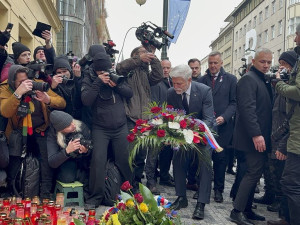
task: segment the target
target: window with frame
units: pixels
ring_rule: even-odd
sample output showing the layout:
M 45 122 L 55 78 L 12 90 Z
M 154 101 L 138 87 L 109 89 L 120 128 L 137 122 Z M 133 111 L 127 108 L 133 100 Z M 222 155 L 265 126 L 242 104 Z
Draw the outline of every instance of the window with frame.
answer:
M 240 32 L 239 36 L 240 40 L 242 37 L 242 28 L 240 28 L 240 29 L 239 33 Z
M 242 55 L 241 51 L 241 47 L 239 47 L 239 54 L 238 54 L 241 59 L 242 56 L 241 53 Z
M 281 35 L 283 30 L 282 25 L 282 21 L 281 19 L 278 23 L 278 35 Z
M 267 43 L 269 39 L 268 32 L 268 30 L 265 30 L 264 33 L 264 38 L 265 36 L 264 43 Z
M 236 31 L 235 38 L 235 42 L 237 42 L 238 38 L 238 31 Z
M 269 7 L 268 5 L 265 9 L 265 19 L 267 19 L 269 15 Z
M 279 8 L 280 10 L 283 6 L 283 0 L 279 0 Z
M 245 24 L 244 27 L 243 32 L 244 37 L 245 36 L 247 31 L 247 24 Z
M 263 15 L 262 10 L 259 14 L 259 24 L 262 23 L 263 19 Z
M 262 44 L 262 34 L 259 34 L 257 40 L 258 47 L 259 46 L 263 45 Z
M 272 14 L 274 14 L 276 10 L 276 6 L 275 5 L 276 1 L 274 0 L 272 3 Z
M 275 37 L 275 25 L 271 26 L 271 38 L 274 39 Z
M 251 30 L 252 21 L 250 20 L 248 23 L 248 27 L 247 31 Z
M 288 28 L 288 34 L 290 35 L 295 33 L 296 31 L 297 24 L 299 24 L 300 22 L 300 17 L 293 17 L 295 18 L 291 18 L 289 19 Z
M 234 59 L 237 60 L 237 49 L 235 50 Z
M 255 28 L 256 27 L 257 17 L 256 15 L 253 19 L 253 28 Z

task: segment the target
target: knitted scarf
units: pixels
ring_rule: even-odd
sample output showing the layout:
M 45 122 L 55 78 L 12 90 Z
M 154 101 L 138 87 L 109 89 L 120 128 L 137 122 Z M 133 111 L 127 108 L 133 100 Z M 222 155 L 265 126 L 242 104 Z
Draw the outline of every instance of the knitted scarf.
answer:
M 33 134 L 32 121 L 31 115 L 34 111 L 34 105 L 31 98 L 32 97 L 26 96 L 24 100 L 24 102 L 28 103 L 29 104 L 29 108 L 27 114 L 23 119 L 23 125 L 22 134 L 23 136 L 27 136 L 27 134 L 31 135 Z

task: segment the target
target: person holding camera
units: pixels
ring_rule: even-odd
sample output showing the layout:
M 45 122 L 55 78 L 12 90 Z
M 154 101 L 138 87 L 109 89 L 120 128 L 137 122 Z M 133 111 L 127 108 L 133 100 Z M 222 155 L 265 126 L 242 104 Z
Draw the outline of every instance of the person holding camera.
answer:
M 105 175 L 105 171 L 108 155 L 112 155 L 114 159 L 114 162 L 120 173 L 123 181 L 131 180 L 131 172 L 128 159 L 129 155 L 127 138 L 128 132 L 126 121 L 126 115 L 124 105 L 123 98 L 128 99 L 132 97 L 132 91 L 126 82 L 117 83 L 113 82 L 111 78 L 112 74 L 107 72 L 113 67 L 109 56 L 105 52 L 101 52 L 96 54 L 89 69 L 89 73 L 85 74 L 82 82 L 81 97 L 83 104 L 92 107 L 93 120 L 92 121 L 92 137 L 94 148 L 92 154 L 90 170 L 89 191 L 89 195 L 86 201 L 85 210 L 97 207 L 104 201 Z M 108 147 L 111 143 L 111 152 L 108 152 Z
M 66 100 L 66 106 L 63 111 L 71 115 L 76 119 L 81 119 L 81 99 L 80 94 L 81 96 L 79 84 L 80 76 L 75 76 L 72 69 L 66 56 L 55 57 L 53 68 L 53 74 L 51 86 L 52 90 L 61 96 Z
M 294 49 L 298 56 L 298 59 L 291 73 L 288 84 L 281 80 L 279 73 L 275 76 L 279 80 L 276 85 L 276 89 L 277 93 L 281 95 L 287 99 L 287 113 L 291 113 L 291 117 L 289 119 L 289 137 L 287 143 L 287 152 L 285 165 L 282 176 L 281 180 L 282 190 L 283 194 L 287 197 L 289 209 L 290 220 L 290 224 L 293 225 L 299 224 L 300 218 L 299 210 L 300 208 L 300 172 L 299 168 L 300 162 L 300 152 L 299 148 L 300 140 L 299 136 L 300 128 L 300 102 L 300 91 L 299 87 L 300 83 L 300 62 L 299 58 L 300 52 L 300 24 L 298 24 L 296 28 L 296 33 L 295 40 L 297 47 Z
M 50 167 L 56 169 L 56 179 L 61 182 L 66 183 L 72 183 L 76 181 L 83 183 L 85 196 L 87 195 L 88 191 L 89 156 L 92 149 L 90 130 L 88 128 L 85 124 L 78 120 L 73 119 L 71 115 L 62 111 L 55 110 L 50 113 L 50 128 L 47 139 L 48 160 Z
M 47 134 L 47 130 L 49 123 L 49 111 L 48 107 L 59 109 L 63 109 L 66 105 L 65 100 L 51 90 L 47 91 L 48 83 L 41 82 L 40 80 L 28 80 L 28 68 L 18 65 L 12 65 L 9 71 L 9 75 L 8 80 L 4 82 L 0 89 L 0 110 L 3 117 L 8 118 L 8 124 L 6 130 L 6 134 L 9 139 L 15 140 L 11 135 L 12 134 L 16 135 L 20 133 L 23 137 L 23 146 L 20 145 L 15 151 L 11 158 L 8 170 L 8 179 L 9 185 L 13 186 L 15 177 L 18 172 L 18 166 L 21 162 L 21 156 L 24 146 L 27 146 L 27 152 L 31 152 L 40 160 L 40 172 L 41 176 L 40 183 L 40 198 L 51 198 L 52 179 L 53 177 L 52 170 L 49 166 L 48 161 L 46 140 Z M 17 146 L 18 146 L 18 143 L 13 143 Z M 19 132 L 12 132 L 13 130 Z
M 155 47 L 151 45 L 151 52 L 147 51 L 144 46 L 138 46 L 131 53 L 131 58 L 125 60 L 117 64 L 116 69 L 118 74 L 126 75 L 132 72 L 132 76 L 127 79 L 128 84 L 133 92 L 133 97 L 125 102 L 125 107 L 127 118 L 128 129 L 130 130 L 134 128 L 136 120 L 141 119 L 147 119 L 147 116 L 143 112 L 151 101 L 151 86 L 158 84 L 163 78 L 163 71 L 159 59 L 157 59 L 154 53 L 155 51 Z M 135 159 L 134 178 L 134 187 L 138 189 L 138 183 L 141 182 L 145 165 L 145 159 L 147 155 L 147 150 L 139 151 Z M 157 156 L 153 157 L 148 157 L 147 162 L 151 164 L 148 168 L 149 173 L 146 172 L 147 180 L 147 185 L 154 194 L 160 194 L 156 187 L 156 180 L 155 176 L 156 162 Z M 149 69 L 149 64 L 151 68 L 151 72 Z

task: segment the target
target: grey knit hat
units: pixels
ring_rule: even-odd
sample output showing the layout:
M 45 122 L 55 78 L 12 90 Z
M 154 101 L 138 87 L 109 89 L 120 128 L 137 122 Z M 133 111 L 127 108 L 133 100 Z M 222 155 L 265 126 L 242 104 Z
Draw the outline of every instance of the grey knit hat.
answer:
M 50 113 L 50 121 L 53 126 L 54 127 L 57 132 L 64 130 L 66 127 L 70 126 L 71 122 L 73 121 L 73 117 L 67 113 L 66 113 L 62 111 L 55 110 Z

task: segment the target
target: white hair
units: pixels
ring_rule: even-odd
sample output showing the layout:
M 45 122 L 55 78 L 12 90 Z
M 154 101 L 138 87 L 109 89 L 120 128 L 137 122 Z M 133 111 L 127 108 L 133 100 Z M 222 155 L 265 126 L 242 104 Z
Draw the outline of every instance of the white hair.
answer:
M 187 80 L 192 77 L 192 71 L 188 65 L 182 64 L 183 65 L 179 65 L 173 68 L 170 73 L 170 77 L 180 77 L 186 80 Z
M 253 58 L 257 59 L 257 57 L 261 54 L 259 53 L 271 54 L 272 56 L 273 52 L 272 51 L 266 48 L 259 48 L 255 53 L 255 57 Z
M 299 35 L 300 33 L 300 23 L 299 23 L 296 28 L 296 31 Z

